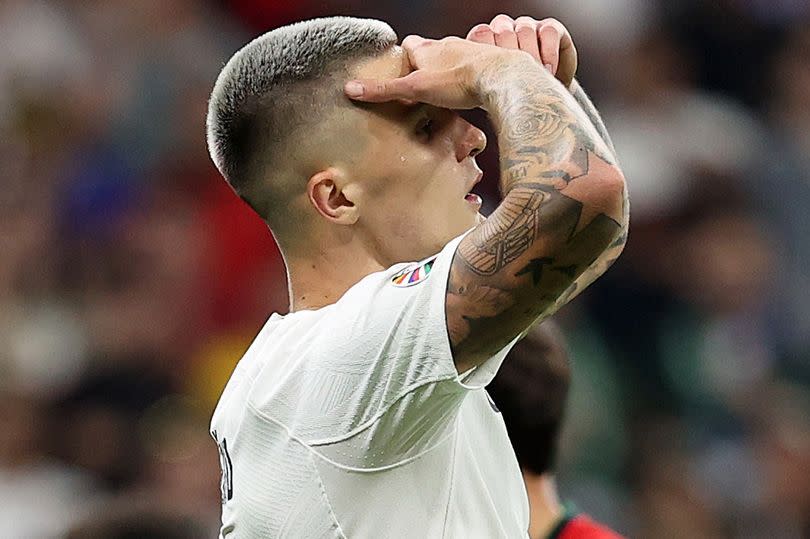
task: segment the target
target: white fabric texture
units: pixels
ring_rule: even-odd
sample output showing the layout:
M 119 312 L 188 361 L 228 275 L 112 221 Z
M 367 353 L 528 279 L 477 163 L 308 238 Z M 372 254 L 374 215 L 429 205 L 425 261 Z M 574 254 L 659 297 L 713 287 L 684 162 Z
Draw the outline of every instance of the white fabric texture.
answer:
M 394 286 L 391 279 L 399 272 L 422 263 L 400 264 L 362 279 L 336 303 L 317 310 L 271 316 L 235 369 L 212 418 L 212 433 L 221 449 L 228 447 L 223 466 L 232 466 L 223 482 L 222 538 L 483 538 L 526 538 L 528 527 L 528 503 L 520 472 L 500 414 L 491 406 L 483 387 L 493 378 L 511 344 L 476 369 L 459 377 L 452 359 L 445 318 L 445 297 L 450 265 L 461 236 L 450 242 L 437 256 L 428 277 L 409 287 Z

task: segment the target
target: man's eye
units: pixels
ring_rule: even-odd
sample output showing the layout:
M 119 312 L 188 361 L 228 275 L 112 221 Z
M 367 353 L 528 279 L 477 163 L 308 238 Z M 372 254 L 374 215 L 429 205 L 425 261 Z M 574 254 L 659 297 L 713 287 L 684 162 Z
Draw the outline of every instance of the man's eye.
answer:
M 417 126 L 417 132 L 418 134 L 427 136 L 428 138 L 432 135 L 433 131 L 433 120 L 429 118 L 424 118 L 426 119 L 421 120 Z

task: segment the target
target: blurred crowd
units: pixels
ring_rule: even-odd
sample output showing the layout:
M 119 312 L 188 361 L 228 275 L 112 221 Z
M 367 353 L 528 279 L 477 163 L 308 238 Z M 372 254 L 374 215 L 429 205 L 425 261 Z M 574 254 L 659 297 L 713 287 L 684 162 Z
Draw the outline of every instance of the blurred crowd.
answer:
M 0 507 L 0 535 L 17 538 L 115 537 L 116 522 L 149 523 L 141 537 L 214 537 L 219 518 L 219 464 L 207 422 L 230 371 L 270 312 L 288 310 L 283 265 L 266 227 L 231 192 L 208 159 L 204 137 L 205 103 L 219 68 L 240 45 L 259 33 L 294 20 L 329 14 L 368 16 L 387 20 L 400 35 L 460 35 L 499 12 L 557 17 L 570 27 L 580 54 L 579 78 L 602 112 L 617 148 L 631 190 L 632 224 L 626 252 L 606 276 L 557 316 L 570 344 L 574 378 L 558 464 L 561 493 L 595 517 L 634 537 L 808 538 L 810 534 L 810 4 L 801 0 L 508 0 L 497 2 L 450 0 L 377 1 L 288 0 L 1 0 L 0 5 Z M 486 172 L 482 192 L 488 212 L 498 203 L 496 137 L 490 136 L 490 147 L 479 159 Z M 472 115 L 482 129 L 486 118 Z

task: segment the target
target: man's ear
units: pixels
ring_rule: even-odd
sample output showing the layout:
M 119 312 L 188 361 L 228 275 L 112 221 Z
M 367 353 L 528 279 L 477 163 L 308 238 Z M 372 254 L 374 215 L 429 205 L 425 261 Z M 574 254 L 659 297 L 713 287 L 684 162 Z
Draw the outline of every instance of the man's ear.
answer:
M 346 178 L 340 170 L 334 167 L 330 167 L 313 175 L 307 183 L 307 192 L 309 199 L 319 214 L 328 220 L 336 224 L 350 225 L 355 223 L 359 217 L 359 211 L 352 200 L 348 197 L 345 190 L 346 184 Z

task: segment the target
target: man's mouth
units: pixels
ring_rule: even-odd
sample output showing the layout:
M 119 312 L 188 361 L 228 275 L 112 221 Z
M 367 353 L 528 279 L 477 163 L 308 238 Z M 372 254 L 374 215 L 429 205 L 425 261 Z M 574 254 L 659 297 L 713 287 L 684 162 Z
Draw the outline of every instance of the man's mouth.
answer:
M 477 193 L 470 192 L 465 195 L 464 199 L 469 203 L 475 206 L 477 211 L 482 205 L 482 199 Z M 479 170 L 477 175 L 470 187 L 471 188 L 481 181 L 483 173 Z
M 475 206 L 476 210 L 481 208 L 483 202 L 481 197 L 477 194 L 471 192 L 465 195 L 464 199 L 469 203 Z

